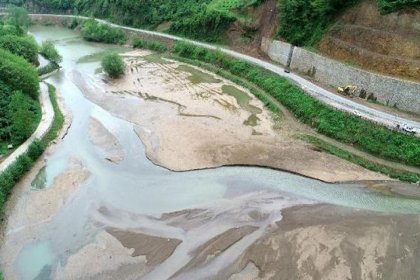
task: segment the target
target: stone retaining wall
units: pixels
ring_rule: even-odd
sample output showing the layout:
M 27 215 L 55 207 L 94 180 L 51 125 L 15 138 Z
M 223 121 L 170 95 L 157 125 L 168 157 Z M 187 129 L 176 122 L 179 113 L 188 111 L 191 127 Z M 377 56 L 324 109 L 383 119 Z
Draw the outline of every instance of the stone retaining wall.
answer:
M 291 55 L 291 62 L 290 66 L 291 70 L 304 74 L 323 84 L 335 87 L 349 84 L 358 86 L 359 89 L 363 88 L 369 93 L 373 93 L 378 102 L 389 106 L 393 106 L 403 110 L 419 114 L 420 112 L 420 83 L 378 74 L 356 68 L 301 48 L 295 47 L 292 53 L 290 50 L 290 44 L 265 38 L 262 42 L 261 48 L 271 59 L 284 65 L 287 65 L 287 58 Z

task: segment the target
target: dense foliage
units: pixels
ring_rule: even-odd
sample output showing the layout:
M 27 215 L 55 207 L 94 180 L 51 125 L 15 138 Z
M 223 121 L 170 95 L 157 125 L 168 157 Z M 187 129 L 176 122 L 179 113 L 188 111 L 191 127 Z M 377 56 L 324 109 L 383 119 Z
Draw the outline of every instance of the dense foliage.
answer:
M 264 70 L 254 65 L 227 56 L 219 52 L 215 52 L 182 42 L 178 42 L 174 48 L 174 52 L 180 56 L 200 60 L 217 66 L 252 82 L 260 87 L 287 107 L 298 118 L 303 122 L 308 124 L 315 128 L 319 132 L 330 137 L 355 146 L 364 151 L 389 159 L 415 166 L 420 166 L 420 139 L 416 137 L 396 132 L 371 122 L 338 110 L 332 108 L 319 102 L 291 83 L 286 79 L 266 70 Z
M 126 42 L 126 37 L 124 33 L 119 29 L 110 27 L 110 26 L 96 22 L 94 19 L 88 19 L 82 26 L 81 30 L 81 34 L 83 38 L 89 41 L 108 43 L 115 44 L 122 44 Z
M 420 0 L 376 0 L 378 1 L 378 5 L 382 13 L 389 13 L 404 8 L 413 7 L 420 8 Z
M 348 7 L 358 2 L 358 0 L 282 0 L 280 3 L 280 20 L 279 35 L 287 41 L 295 45 L 301 46 L 303 45 L 310 46 L 319 41 L 328 26 L 331 24 L 338 13 Z
M 24 59 L 13 54 L 3 49 L 0 49 L 0 80 L 9 86 L 12 91 L 20 90 L 25 94 L 32 97 L 32 98 L 37 99 L 38 95 L 39 85 L 38 75 L 36 69 L 28 62 Z
M 33 37 L 29 36 L 23 36 L 9 35 L 1 36 L 0 34 L 0 48 L 7 50 L 12 53 L 22 57 L 32 64 L 37 65 L 38 63 L 38 46 Z
M 38 64 L 38 46 L 33 38 L 25 33 L 29 20 L 26 11 L 20 8 L 10 8 L 6 23 L 0 23 L 0 127 L 0 154 L 6 153 L 8 144 L 18 145 L 25 140 L 36 128 L 41 116 L 40 108 L 38 100 L 39 82 L 37 70 L 35 69 L 34 64 Z
M 116 78 L 124 74 L 125 69 L 125 65 L 123 59 L 116 53 L 110 52 L 112 53 L 109 53 L 105 54 L 101 61 L 101 65 L 104 71 L 112 78 Z

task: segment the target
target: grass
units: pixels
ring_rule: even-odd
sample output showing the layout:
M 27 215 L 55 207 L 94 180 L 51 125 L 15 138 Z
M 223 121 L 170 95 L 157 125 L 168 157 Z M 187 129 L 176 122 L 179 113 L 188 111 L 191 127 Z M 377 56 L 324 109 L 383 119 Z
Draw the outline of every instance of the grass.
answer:
M 403 134 L 345 112 L 337 110 L 316 100 L 285 78 L 257 66 L 228 56 L 219 51 L 212 51 L 183 42 L 178 42 L 174 47 L 173 52 L 179 56 L 208 63 L 240 77 L 256 85 L 282 104 L 287 108 L 301 121 L 315 128 L 318 132 L 376 156 L 414 166 L 420 166 L 420 139 L 414 136 Z
M 16 159 L 16 161 L 8 167 L 5 171 L 0 174 L 0 214 L 4 215 L 4 207 L 8 197 L 15 185 L 27 171 L 29 171 L 48 146 L 50 142 L 54 140 L 57 136 L 64 123 L 64 118 L 58 106 L 56 99 L 55 89 L 52 85 L 48 85 L 49 93 L 55 114 L 53 122 L 51 127 L 47 133 L 42 139 L 34 141 L 29 147 L 27 151 Z
M 378 164 L 356 155 L 336 147 L 328 143 L 313 136 L 307 135 L 301 135 L 299 138 L 317 147 L 322 150 L 338 157 L 345 160 L 349 161 L 372 171 L 384 174 L 392 178 L 398 179 L 402 181 L 413 183 L 420 182 L 420 174 L 413 173 L 402 171 L 385 166 Z

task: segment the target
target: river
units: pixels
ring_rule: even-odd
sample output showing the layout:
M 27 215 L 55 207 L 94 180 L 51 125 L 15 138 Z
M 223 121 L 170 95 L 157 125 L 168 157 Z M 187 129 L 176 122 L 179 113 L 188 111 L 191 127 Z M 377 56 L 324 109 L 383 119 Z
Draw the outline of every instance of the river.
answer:
M 383 215 L 420 214 L 420 203 L 416 196 L 383 193 L 375 191 L 362 184 L 328 184 L 296 175 L 269 169 L 246 167 L 227 167 L 207 170 L 176 173 L 154 165 L 146 158 L 143 145 L 133 129 L 133 124 L 118 118 L 88 100 L 73 81 L 72 73 L 76 70 L 84 75 L 93 75 L 99 66 L 98 57 L 94 54 L 100 54 L 111 48 L 121 52 L 125 49 L 100 44 L 85 42 L 75 32 L 63 28 L 34 26 L 31 30 L 37 41 L 52 40 L 63 57 L 62 70 L 45 81 L 54 85 L 72 116 L 72 124 L 66 136 L 45 159 L 45 164 L 24 188 L 39 195 L 55 187 L 54 180 L 76 164 L 88 173 L 86 180 L 82 180 L 70 194 L 46 220 L 38 221 L 35 230 L 30 229 L 31 225 L 19 224 L 12 218 L 8 223 L 1 252 L 1 261 L 7 275 L 19 279 L 75 279 L 70 275 L 80 275 L 68 267 L 71 263 L 80 264 L 84 258 L 75 259 L 89 244 L 98 243 L 98 237 L 109 229 L 136 232 L 182 241 L 171 256 L 161 262 L 155 268 L 144 271 L 144 279 L 167 279 L 192 260 L 191 252 L 201 245 L 229 229 L 247 226 L 259 228 L 225 251 L 220 257 L 192 275 L 206 277 L 230 264 L 254 242 L 262 236 L 266 228 L 282 219 L 282 210 L 292 206 L 326 204 L 369 212 L 379 212 Z M 92 116 L 116 137 L 123 148 L 125 158 L 118 164 L 114 164 L 100 155 L 88 137 L 88 123 Z M 187 209 L 205 209 L 210 220 L 192 230 L 165 222 L 161 215 Z M 260 212 L 261 219 L 249 219 L 250 213 Z M 109 269 L 100 265 L 92 271 Z M 107 253 L 107 245 L 102 245 L 102 253 Z M 19 212 L 23 209 L 13 209 L 11 213 Z M 115 262 L 126 263 L 116 258 Z

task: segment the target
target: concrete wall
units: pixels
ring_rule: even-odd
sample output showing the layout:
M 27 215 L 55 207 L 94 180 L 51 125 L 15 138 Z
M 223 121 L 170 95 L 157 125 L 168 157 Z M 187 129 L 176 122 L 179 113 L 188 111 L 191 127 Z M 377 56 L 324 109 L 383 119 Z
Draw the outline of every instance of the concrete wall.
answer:
M 326 85 L 330 85 L 335 87 L 349 84 L 357 86 L 364 89 L 369 93 L 373 93 L 378 102 L 390 106 L 395 106 L 399 109 L 419 114 L 420 112 L 420 83 L 373 73 L 347 65 L 343 63 L 328 58 L 302 48 L 295 47 L 291 56 L 291 70 L 310 76 L 315 80 Z M 285 65 L 285 59 L 290 53 L 287 47 L 287 43 L 272 40 L 264 38 L 261 48 L 273 60 Z
M 288 65 L 289 55 L 291 51 L 292 45 L 288 43 L 280 41 L 272 41 L 271 39 L 267 38 L 263 38 L 261 44 L 261 48 L 272 60 L 280 63 L 283 65 Z

